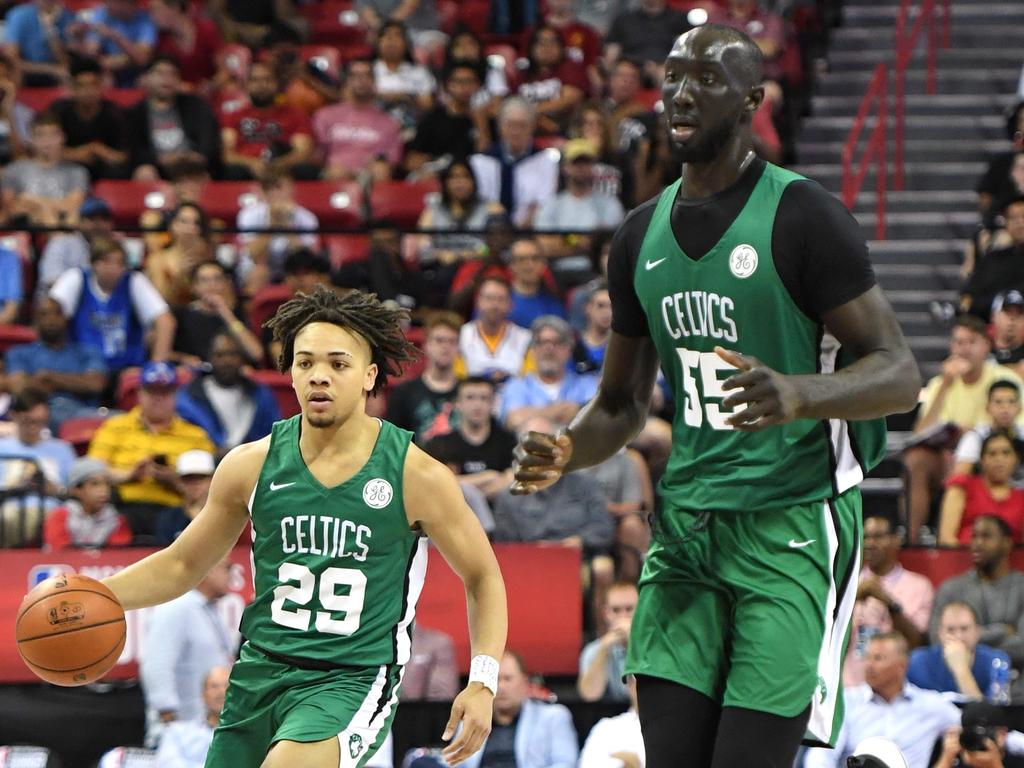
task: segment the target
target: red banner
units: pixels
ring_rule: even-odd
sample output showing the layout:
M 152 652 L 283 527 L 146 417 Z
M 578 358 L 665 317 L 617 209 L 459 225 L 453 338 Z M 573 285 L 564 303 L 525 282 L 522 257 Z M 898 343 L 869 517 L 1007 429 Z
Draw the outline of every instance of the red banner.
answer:
M 543 548 L 526 545 L 501 545 L 494 547 L 505 580 L 509 606 L 509 648 L 520 652 L 531 669 L 549 674 L 577 674 L 582 625 L 579 551 L 565 548 Z M 77 550 L 47 554 L 29 550 L 3 550 L 0 572 L 0 683 L 31 682 L 37 680 L 21 661 L 13 636 L 17 610 L 25 593 L 41 581 L 62 572 L 77 572 L 100 580 L 156 550 L 146 549 L 108 549 L 95 551 Z M 431 550 L 425 586 L 417 608 L 417 623 L 446 632 L 454 638 L 462 673 L 467 673 L 470 656 L 465 595 L 462 583 L 435 549 Z M 246 603 L 253 597 L 248 547 L 238 547 L 232 554 L 232 592 L 217 604 L 228 625 L 237 626 Z M 127 643 L 109 678 L 136 677 L 148 610 L 127 613 Z

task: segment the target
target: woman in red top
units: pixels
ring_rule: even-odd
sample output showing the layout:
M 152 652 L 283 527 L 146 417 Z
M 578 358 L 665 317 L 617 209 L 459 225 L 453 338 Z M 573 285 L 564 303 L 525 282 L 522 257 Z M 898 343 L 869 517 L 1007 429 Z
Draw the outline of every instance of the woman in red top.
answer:
M 574 111 L 583 99 L 588 85 L 585 72 L 580 64 L 566 60 L 564 45 L 560 32 L 556 28 L 541 25 L 535 30 L 530 39 L 528 49 L 528 64 L 525 70 L 518 74 L 512 88 L 515 93 L 536 105 L 538 115 L 537 132 L 542 135 L 563 134 Z
M 1019 542 L 1024 524 L 1024 490 L 1012 487 L 1010 481 L 1019 462 L 1019 458 L 1010 434 L 1003 430 L 995 430 L 983 441 L 978 473 L 970 475 L 956 475 L 948 479 L 941 509 L 939 544 L 943 546 L 969 545 L 973 522 L 980 516 L 988 515 L 999 517 L 1007 523 L 1012 531 L 1014 541 Z

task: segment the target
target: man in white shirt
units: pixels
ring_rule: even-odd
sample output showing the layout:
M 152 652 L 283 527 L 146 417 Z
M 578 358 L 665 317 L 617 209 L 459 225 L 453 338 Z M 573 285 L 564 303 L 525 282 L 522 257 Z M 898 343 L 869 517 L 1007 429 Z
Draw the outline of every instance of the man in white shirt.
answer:
M 866 684 L 845 688 L 845 718 L 834 749 L 813 749 L 808 752 L 803 768 L 840 768 L 858 744 L 868 737 L 882 737 L 893 741 L 904 754 L 909 768 L 928 768 L 933 748 L 949 727 L 960 724 L 960 710 L 940 693 L 920 689 L 905 680 L 909 657 L 906 639 L 898 632 L 875 635 L 870 642 L 865 667 Z
M 205 712 L 203 717 L 187 721 L 171 723 L 162 736 L 156 758 L 157 768 L 203 768 L 214 731 L 219 723 L 227 689 L 230 672 L 228 666 L 218 666 L 209 670 L 203 680 L 202 696 Z
M 249 293 L 253 294 L 272 280 L 282 278 L 284 259 L 290 251 L 300 247 L 315 249 L 319 247 L 318 235 L 319 221 L 315 214 L 296 203 L 294 195 L 294 181 L 280 169 L 272 168 L 260 176 L 260 183 L 263 199 L 244 206 L 237 215 L 236 224 L 240 231 L 239 242 L 241 247 L 239 275 Z M 272 229 L 292 229 L 293 233 L 279 232 L 263 234 L 257 230 Z
M 558 151 L 536 150 L 533 141 L 536 125 L 536 109 L 531 103 L 519 97 L 510 97 L 503 102 L 498 119 L 499 140 L 488 152 L 471 155 L 470 162 L 477 180 L 479 193 L 482 199 L 501 203 L 511 216 L 515 225 L 522 228 L 530 227 L 539 207 L 548 199 L 556 195 L 559 177 Z
M 511 376 L 517 376 L 523 368 L 532 337 L 530 331 L 508 321 L 512 306 L 511 287 L 507 281 L 499 277 L 487 277 L 480 284 L 475 302 L 476 319 L 462 326 L 459 336 L 459 351 L 468 375 L 485 377 L 499 385 Z

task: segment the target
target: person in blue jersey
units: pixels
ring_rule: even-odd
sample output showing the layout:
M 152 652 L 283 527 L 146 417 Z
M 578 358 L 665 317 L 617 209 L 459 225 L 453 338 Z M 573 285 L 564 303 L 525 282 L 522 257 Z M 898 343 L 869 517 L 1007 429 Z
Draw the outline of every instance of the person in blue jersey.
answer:
M 270 436 L 232 449 L 215 470 L 206 506 L 172 544 L 104 581 L 127 610 L 166 602 L 184 593 L 229 551 L 251 521 L 255 596 L 242 618 L 243 647 L 233 668 L 224 709 L 205 764 L 211 768 L 363 768 L 385 740 L 397 706 L 404 666 L 411 658 L 411 635 L 416 603 L 425 579 L 428 537 L 465 584 L 473 658 L 467 687 L 456 697 L 443 736 L 447 764 L 459 765 L 480 749 L 490 732 L 493 700 L 507 631 L 506 598 L 500 570 L 486 537 L 451 471 L 411 443 L 412 434 L 366 414 L 366 397 L 379 392 L 415 352 L 400 330 L 406 315 L 359 291 L 340 296 L 325 286 L 286 302 L 267 324 L 282 347 L 278 368 L 290 373 L 302 413 L 275 424 Z
M 91 243 L 89 269 L 70 269 L 60 276 L 50 290 L 50 297 L 57 301 L 69 323 L 71 341 L 99 350 L 110 372 L 116 373 L 127 367 L 140 366 L 148 359 L 166 360 L 171 354 L 176 322 L 167 304 L 143 273 L 129 270 L 126 255 L 121 244 L 115 240 L 103 238 Z

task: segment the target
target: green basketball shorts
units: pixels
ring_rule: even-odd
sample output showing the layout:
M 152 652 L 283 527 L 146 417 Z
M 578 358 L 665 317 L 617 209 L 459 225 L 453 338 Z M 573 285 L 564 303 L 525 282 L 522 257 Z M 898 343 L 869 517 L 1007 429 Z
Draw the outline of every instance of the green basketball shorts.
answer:
M 270 748 L 278 741 L 314 742 L 334 738 L 339 740 L 341 768 L 361 768 L 385 740 L 396 711 L 403 667 L 394 666 L 338 668 L 324 671 L 297 668 L 267 656 L 246 643 L 232 670 L 223 711 L 205 763 L 206 768 L 259 768 Z
M 639 601 L 632 624 L 626 672 L 671 680 L 701 692 L 724 705 L 793 717 L 812 705 L 805 743 L 832 746 L 843 719 L 842 665 L 856 593 L 861 552 L 862 514 L 860 491 L 854 487 L 832 500 L 758 512 L 666 510 L 655 523 L 653 541 L 641 576 Z

